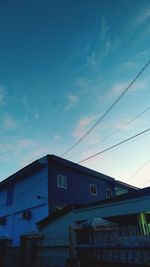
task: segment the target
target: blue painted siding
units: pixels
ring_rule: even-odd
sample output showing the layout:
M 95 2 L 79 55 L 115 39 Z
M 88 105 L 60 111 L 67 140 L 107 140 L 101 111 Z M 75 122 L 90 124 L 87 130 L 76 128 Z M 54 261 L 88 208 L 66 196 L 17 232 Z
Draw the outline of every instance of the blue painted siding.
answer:
M 80 205 L 85 204 L 107 198 L 106 192 L 106 189 L 109 188 L 112 190 L 112 194 L 114 195 L 114 181 L 106 181 L 102 179 L 96 177 L 91 175 L 89 175 L 72 168 L 68 168 L 59 164 L 54 164 L 54 163 L 50 165 L 49 170 L 49 204 L 52 209 L 54 208 L 52 207 L 59 206 L 69 204 L 78 204 Z M 67 180 L 67 188 L 62 188 L 57 186 L 57 175 L 62 175 L 66 176 Z M 92 184 L 96 185 L 97 189 L 97 195 L 92 195 L 90 192 L 90 184 Z
M 19 180 L 15 183 L 13 181 L 13 195 L 11 192 L 11 197 L 13 196 L 13 198 L 7 206 L 8 196 L 8 191 L 12 189 L 12 184 L 8 184 L 5 189 L 5 187 L 1 189 L 0 194 L 0 216 L 5 216 L 6 220 L 6 225 L 0 225 L 0 236 L 5 235 L 13 239 L 13 244 L 16 245 L 18 244 L 21 234 L 26 233 L 32 231 L 36 229 L 36 222 L 45 217 L 48 216 L 48 170 L 47 165 L 41 169 L 37 171 L 39 172 L 35 172 L 30 175 L 24 176 L 24 178 Z M 31 219 L 29 220 L 23 218 L 23 211 L 30 208 L 31 212 Z M 41 196 L 41 199 L 37 198 L 37 196 Z
M 124 184 L 115 183 L 114 179 L 105 175 L 101 174 L 68 161 L 52 155 L 47 155 L 41 159 L 37 160 L 10 177 L 4 181 L 0 183 L 0 217 L 6 217 L 6 224 L 0 226 L 0 236 L 5 235 L 12 238 L 15 246 L 19 243 L 20 235 L 36 230 L 36 223 L 50 214 L 56 206 L 64 206 L 70 204 L 75 205 L 83 205 L 107 198 L 106 188 L 112 189 L 112 195 L 115 195 L 115 187 L 116 185 L 124 187 Z M 67 181 L 67 187 L 65 188 L 57 186 L 57 175 L 62 175 L 66 177 Z M 31 219 L 23 218 L 23 211 L 30 208 L 31 212 Z M 94 184 L 97 188 L 97 195 L 90 194 L 90 184 Z M 62 181 L 62 185 L 65 187 Z

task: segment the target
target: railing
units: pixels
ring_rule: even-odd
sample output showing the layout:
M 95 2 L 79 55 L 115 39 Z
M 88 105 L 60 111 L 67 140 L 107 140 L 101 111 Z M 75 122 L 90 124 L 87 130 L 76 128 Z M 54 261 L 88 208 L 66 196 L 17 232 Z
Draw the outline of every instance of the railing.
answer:
M 84 243 L 82 236 L 81 236 L 81 243 L 80 240 L 80 236 L 78 238 L 77 251 L 78 257 L 81 263 L 81 267 L 84 266 L 94 266 L 93 263 L 94 263 L 96 267 L 96 262 L 98 263 L 131 264 L 139 264 L 139 266 L 150 266 L 150 235 L 148 226 L 143 229 L 143 228 L 138 225 L 123 226 L 119 227 L 114 231 L 95 231 L 93 230 L 86 233 L 89 234 L 88 243 Z M 85 231 L 84 229 L 83 234 L 85 237 Z M 82 235 L 82 231 L 80 231 L 79 235 L 81 234 Z M 85 257 L 86 254 L 86 259 Z
M 67 236 L 63 235 L 51 235 L 45 237 L 44 241 L 40 242 L 38 242 L 36 247 L 34 249 L 34 258 L 35 256 L 34 262 L 34 266 L 39 267 L 54 267 L 52 266 L 61 267 L 66 267 L 66 261 L 69 256 L 69 241 Z

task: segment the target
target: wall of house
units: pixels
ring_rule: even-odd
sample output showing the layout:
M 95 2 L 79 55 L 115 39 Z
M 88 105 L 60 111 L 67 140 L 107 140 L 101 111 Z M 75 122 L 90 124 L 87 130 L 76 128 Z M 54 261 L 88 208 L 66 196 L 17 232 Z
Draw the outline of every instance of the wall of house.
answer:
M 17 180 L 17 182 L 5 187 L 4 189 L 0 191 L 0 217 L 5 217 L 6 221 L 4 225 L 0 224 L 0 236 L 6 235 L 7 236 L 13 238 L 13 242 L 15 245 L 19 243 L 20 234 L 23 234 L 32 231 L 36 229 L 36 222 L 42 219 L 48 215 L 48 169 L 46 164 L 43 168 L 32 174 L 26 176 L 25 175 L 23 179 Z M 8 205 L 7 200 L 7 195 L 8 190 L 13 187 L 13 192 L 12 203 Z M 23 217 L 23 211 L 30 208 L 31 212 L 31 217 L 27 219 Z
M 149 212 L 150 208 L 150 196 L 147 196 L 147 197 L 132 199 L 116 203 L 111 203 L 99 206 L 94 206 L 87 208 L 74 210 L 60 217 L 46 225 L 46 226 L 42 227 L 41 231 L 46 235 L 49 236 L 54 232 L 59 234 L 64 234 L 64 235 L 68 233 L 68 229 L 70 226 L 75 229 L 76 223 L 76 222 L 93 219 L 94 218 L 105 218 L 113 216 L 125 215 L 136 214 L 145 213 Z
M 131 186 L 123 184 L 124 183 L 119 183 L 121 182 L 116 180 L 115 183 L 115 194 L 116 196 L 121 195 L 126 193 L 130 193 L 135 191 L 139 189 L 137 188 L 135 188 Z
M 112 190 L 112 195 L 114 195 L 114 180 L 107 180 L 101 179 L 91 175 L 86 174 L 75 169 L 56 164 L 54 164 L 54 163 L 50 165 L 49 170 L 49 201 L 50 205 L 52 208 L 56 206 L 70 204 L 85 204 L 103 199 L 107 198 L 107 194 L 106 189 L 108 188 Z M 67 188 L 62 188 L 57 186 L 57 175 L 62 175 L 66 177 L 67 179 Z M 97 186 L 97 194 L 95 195 L 91 194 L 90 191 L 90 184 L 93 184 Z

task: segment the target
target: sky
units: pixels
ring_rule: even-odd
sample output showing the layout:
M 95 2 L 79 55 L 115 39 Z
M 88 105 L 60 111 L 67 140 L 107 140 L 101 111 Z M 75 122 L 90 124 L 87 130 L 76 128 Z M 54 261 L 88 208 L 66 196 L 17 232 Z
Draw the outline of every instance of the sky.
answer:
M 48 154 L 53 154 L 60 156 L 70 147 L 76 143 L 85 133 L 106 111 L 120 94 L 135 77 L 150 58 L 150 0 L 104 0 L 28 0 L 24 1 L 16 0 L 0 0 L 0 181 L 6 178 L 31 162 Z M 63 157 L 77 163 L 83 159 L 114 145 L 150 127 L 150 67 L 149 65 L 136 82 L 109 113 L 84 140 Z M 82 165 L 136 186 L 143 187 L 150 186 L 150 131 L 140 136 L 92 159 L 82 163 Z M 137 116 L 139 118 L 131 120 Z

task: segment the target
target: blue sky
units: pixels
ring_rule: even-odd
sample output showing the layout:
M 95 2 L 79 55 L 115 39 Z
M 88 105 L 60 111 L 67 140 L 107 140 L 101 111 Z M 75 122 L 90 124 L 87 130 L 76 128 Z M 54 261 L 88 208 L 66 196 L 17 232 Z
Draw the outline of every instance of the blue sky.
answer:
M 0 1 L 0 126 L 0 180 L 2 180 L 15 172 L 27 164 L 47 154 L 55 154 L 59 156 L 79 139 L 96 121 L 108 108 L 140 70 L 150 57 L 150 0 L 123 1 L 75 0 L 49 0 L 9 1 Z M 77 163 L 84 158 L 115 144 L 149 127 L 150 110 L 106 140 L 101 141 L 120 127 L 150 106 L 150 66 L 145 71 L 135 84 L 107 116 L 84 141 L 64 157 Z M 128 179 L 134 186 L 150 186 L 150 155 L 149 151 L 150 145 L 150 134 L 148 133 L 102 155 L 84 163 L 84 165 L 126 182 Z

